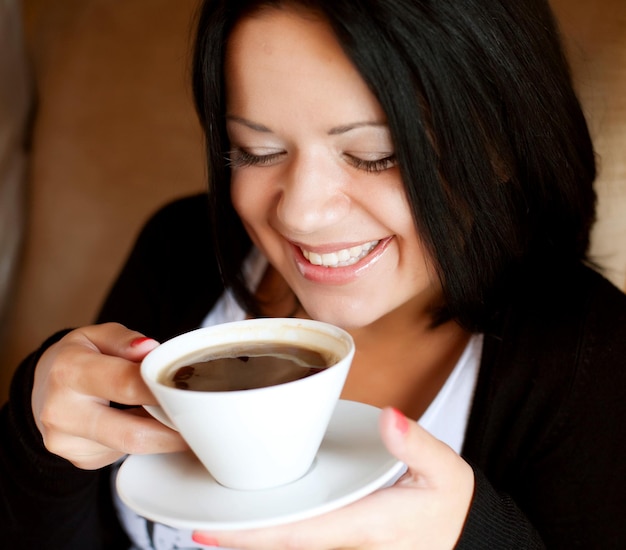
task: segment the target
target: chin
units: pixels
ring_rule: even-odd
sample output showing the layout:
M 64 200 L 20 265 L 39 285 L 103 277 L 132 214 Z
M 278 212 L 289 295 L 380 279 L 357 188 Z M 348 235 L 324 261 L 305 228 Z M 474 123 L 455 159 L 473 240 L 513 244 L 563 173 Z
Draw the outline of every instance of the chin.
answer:
M 303 303 L 303 305 L 309 316 L 313 319 L 335 325 L 345 330 L 358 329 L 371 324 L 377 320 L 383 315 L 377 315 L 372 311 L 371 307 L 363 308 L 359 308 L 349 304 L 345 307 L 325 307 L 318 302 L 309 308 Z

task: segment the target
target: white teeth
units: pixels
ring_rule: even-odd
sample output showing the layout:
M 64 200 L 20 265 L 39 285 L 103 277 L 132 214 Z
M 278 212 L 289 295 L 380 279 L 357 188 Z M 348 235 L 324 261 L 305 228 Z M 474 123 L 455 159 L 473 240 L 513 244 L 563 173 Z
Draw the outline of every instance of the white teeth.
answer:
M 344 249 L 345 250 L 342 250 L 337 253 L 339 263 L 340 262 L 344 262 L 349 260 L 351 256 L 350 257 L 350 253 L 348 250 Z
M 354 264 L 367 255 L 380 241 L 376 240 L 368 243 L 337 251 L 330 253 L 320 254 L 301 249 L 303 255 L 312 265 L 321 265 L 325 267 L 345 267 Z

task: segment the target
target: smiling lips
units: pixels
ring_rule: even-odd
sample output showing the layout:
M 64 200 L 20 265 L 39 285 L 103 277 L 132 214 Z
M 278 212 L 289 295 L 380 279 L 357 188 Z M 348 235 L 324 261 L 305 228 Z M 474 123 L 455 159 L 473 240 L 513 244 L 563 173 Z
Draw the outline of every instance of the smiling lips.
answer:
M 329 268 L 346 267 L 353 265 L 366 256 L 377 246 L 380 241 L 376 240 L 370 242 L 331 252 L 321 254 L 300 248 L 303 256 L 312 264 L 317 266 L 321 266 Z

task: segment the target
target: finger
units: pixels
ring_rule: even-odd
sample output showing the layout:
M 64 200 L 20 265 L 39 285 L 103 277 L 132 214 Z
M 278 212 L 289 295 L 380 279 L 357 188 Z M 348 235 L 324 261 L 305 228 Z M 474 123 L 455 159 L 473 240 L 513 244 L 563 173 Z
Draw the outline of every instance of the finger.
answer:
M 47 350 L 41 360 L 54 365 L 47 373 L 47 385 L 50 389 L 63 391 L 67 389 L 82 395 L 88 395 L 108 401 L 112 401 L 129 405 L 147 404 L 152 405 L 156 404 L 155 399 L 141 377 L 139 363 L 122 358 L 108 355 L 104 355 L 88 346 L 71 341 L 60 343 Z
M 328 513 L 308 519 L 274 527 L 241 531 L 197 531 L 192 535 L 195 542 L 208 546 L 216 546 L 241 550 L 277 550 L 281 549 L 304 550 L 391 548 L 402 550 L 405 546 L 390 541 L 390 535 L 396 525 L 403 522 L 405 518 L 399 517 L 408 509 L 407 502 L 411 495 L 406 491 L 398 491 L 392 487 L 377 491 L 358 501 Z M 401 512 L 395 515 L 389 510 L 393 499 L 401 502 L 399 508 Z
M 421 489 L 422 495 L 428 495 L 430 524 L 430 536 L 434 536 L 447 547 L 454 546 L 465 522 L 474 493 L 474 474 L 472 468 L 450 447 L 433 436 L 416 422 L 408 420 L 401 412 L 392 408 L 385 408 L 381 414 L 380 421 L 381 435 L 389 451 L 408 466 L 408 471 L 394 487 Z M 422 538 L 428 542 L 428 535 Z
M 70 430 L 49 430 L 50 435 L 46 439 L 46 446 L 52 453 L 61 454 L 77 466 L 86 469 L 94 469 L 110 463 L 118 458 L 127 454 L 147 454 L 183 451 L 189 448 L 178 433 L 168 428 L 153 418 L 138 414 L 134 411 L 122 411 L 103 405 L 90 407 L 89 412 L 74 420 Z M 65 421 L 64 426 L 69 425 Z
M 55 434 L 53 444 L 47 447 L 49 451 L 64 458 L 78 468 L 85 470 L 96 470 L 108 466 L 126 455 L 91 441 L 85 440 L 64 434 Z
M 301 550 L 322 550 L 346 548 L 365 548 L 365 542 L 360 534 L 372 528 L 364 518 L 370 514 L 356 510 L 350 505 L 337 511 L 310 519 L 275 527 L 242 531 L 214 531 L 210 532 L 198 531 L 193 533 L 193 540 L 197 543 L 207 546 L 216 546 L 241 550 L 276 550 L 280 549 Z
M 407 465 L 411 476 L 422 483 L 435 484 L 443 472 L 449 472 L 450 468 L 457 467 L 462 460 L 449 446 L 436 438 L 416 422 L 409 419 L 396 409 L 388 407 L 383 410 L 380 417 L 380 424 L 381 436 L 389 452 Z
M 141 377 L 139 364 L 122 359 L 113 357 L 103 356 L 96 352 L 79 352 L 69 349 L 64 349 L 59 354 L 58 362 L 54 370 L 49 373 L 48 385 L 62 391 L 68 390 L 80 395 L 89 396 L 106 401 L 107 406 L 110 401 L 127 405 L 156 405 L 156 400 Z
M 82 342 L 96 349 L 101 353 L 107 355 L 125 358 L 131 361 L 140 361 L 150 351 L 159 345 L 157 341 L 146 336 L 139 332 L 131 330 L 118 323 L 104 323 L 97 325 L 92 325 L 75 330 L 66 337 L 71 341 Z

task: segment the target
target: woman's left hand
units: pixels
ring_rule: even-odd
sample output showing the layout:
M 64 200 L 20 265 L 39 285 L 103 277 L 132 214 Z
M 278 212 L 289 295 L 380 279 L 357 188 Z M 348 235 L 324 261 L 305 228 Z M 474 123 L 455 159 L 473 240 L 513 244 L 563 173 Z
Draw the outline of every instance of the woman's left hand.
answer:
M 390 452 L 409 467 L 406 474 L 391 487 L 380 490 L 352 504 L 321 516 L 282 526 L 244 531 L 194 532 L 194 541 L 203 545 L 244 550 L 325 550 L 345 548 L 368 550 L 382 549 L 387 550 L 450 549 L 454 547 L 460 535 L 468 513 L 474 490 L 474 476 L 471 467 L 452 449 L 393 408 L 385 408 L 381 414 L 380 425 L 382 439 Z

